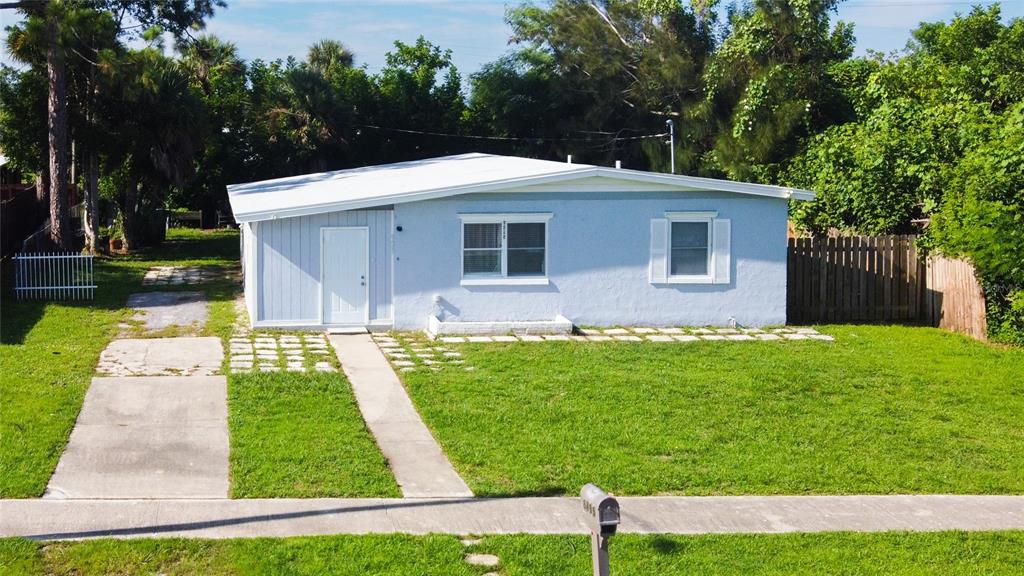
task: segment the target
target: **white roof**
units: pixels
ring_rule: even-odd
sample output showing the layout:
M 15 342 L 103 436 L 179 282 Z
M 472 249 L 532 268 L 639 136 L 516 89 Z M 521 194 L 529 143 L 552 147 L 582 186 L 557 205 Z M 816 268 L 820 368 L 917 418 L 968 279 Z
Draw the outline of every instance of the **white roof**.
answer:
M 784 187 L 575 164 L 507 156 L 473 153 L 297 176 L 226 186 L 236 222 L 248 222 L 394 204 L 471 193 L 515 190 L 530 186 L 567 182 L 589 178 L 609 179 L 616 182 L 618 191 L 661 189 L 685 191 L 718 191 L 801 200 L 813 200 L 814 192 Z M 557 187 L 539 187 L 535 191 L 556 191 Z

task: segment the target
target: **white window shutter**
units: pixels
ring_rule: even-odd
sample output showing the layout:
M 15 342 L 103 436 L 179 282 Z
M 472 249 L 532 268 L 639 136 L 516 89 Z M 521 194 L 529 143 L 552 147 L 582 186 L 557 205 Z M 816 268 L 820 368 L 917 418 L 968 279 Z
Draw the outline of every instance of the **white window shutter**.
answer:
M 651 283 L 665 283 L 667 280 L 668 258 L 667 252 L 669 223 L 667 219 L 661 218 L 651 219 L 651 233 L 649 274 Z
M 716 284 L 730 284 L 731 255 L 731 227 L 730 220 L 726 219 L 715 219 L 713 222 L 713 261 L 714 265 L 713 276 L 713 282 Z

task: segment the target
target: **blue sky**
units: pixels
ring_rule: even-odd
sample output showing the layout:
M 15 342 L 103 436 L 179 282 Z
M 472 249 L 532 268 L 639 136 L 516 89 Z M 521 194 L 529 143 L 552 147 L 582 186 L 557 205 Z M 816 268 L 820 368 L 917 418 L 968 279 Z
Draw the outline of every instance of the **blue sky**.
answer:
M 411 43 L 420 35 L 453 52 L 453 59 L 464 77 L 508 51 L 509 30 L 503 18 L 508 2 L 499 0 L 228 0 L 228 8 L 220 11 L 208 24 L 209 31 L 237 45 L 244 59 L 272 59 L 289 55 L 302 57 L 310 44 L 324 38 L 340 40 L 355 53 L 357 63 L 375 72 L 383 65 L 385 53 L 392 48 L 395 39 Z M 967 12 L 976 2 L 957 0 L 848 0 L 840 5 L 838 18 L 855 23 L 858 54 L 870 49 L 886 52 L 903 48 L 911 31 L 921 21 L 949 20 L 956 12 Z M 1004 19 L 1024 16 L 1024 0 L 1003 0 Z M 12 15 L 6 10 L 2 16 L 8 24 Z M 2 61 L 10 62 L 5 52 Z

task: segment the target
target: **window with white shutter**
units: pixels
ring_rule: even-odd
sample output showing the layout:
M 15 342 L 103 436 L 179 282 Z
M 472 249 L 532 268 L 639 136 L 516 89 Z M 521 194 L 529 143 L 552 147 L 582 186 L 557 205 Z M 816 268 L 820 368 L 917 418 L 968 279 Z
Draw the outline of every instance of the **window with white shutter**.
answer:
M 717 218 L 716 212 L 667 212 L 665 218 L 652 219 L 651 225 L 650 279 L 651 283 L 719 283 L 726 284 L 730 282 L 731 255 L 730 220 Z

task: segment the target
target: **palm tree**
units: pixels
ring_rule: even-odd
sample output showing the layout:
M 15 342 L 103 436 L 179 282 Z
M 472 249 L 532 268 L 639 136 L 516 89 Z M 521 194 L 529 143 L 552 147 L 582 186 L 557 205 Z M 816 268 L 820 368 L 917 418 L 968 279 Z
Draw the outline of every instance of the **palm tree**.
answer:
M 69 244 L 66 233 L 68 208 L 66 200 L 68 185 L 68 134 L 66 56 L 63 45 L 61 20 L 65 6 L 60 0 L 23 0 L 16 2 L 0 3 L 0 9 L 16 9 L 22 11 L 28 19 L 24 28 L 26 35 L 20 39 L 28 43 L 33 33 L 41 33 L 45 40 L 45 60 L 48 88 L 47 109 L 48 187 L 50 222 L 50 239 L 57 248 L 64 249 Z M 21 60 L 26 53 L 19 50 L 18 42 L 11 42 L 11 54 Z M 31 63 L 30 59 L 22 62 Z
M 195 160 L 208 133 L 205 110 L 202 102 L 189 83 L 189 76 L 175 61 L 164 56 L 155 47 L 128 52 L 109 80 L 107 106 L 118 109 L 131 109 L 131 114 L 118 114 L 116 110 L 107 109 L 106 117 L 111 119 L 110 130 L 119 147 L 111 152 L 108 163 L 119 167 L 122 190 L 120 208 L 123 219 L 125 247 L 131 249 L 145 242 L 143 220 L 156 208 L 162 207 L 168 189 L 172 186 L 183 186 L 194 173 Z
M 334 40 L 324 39 L 312 45 L 309 49 L 307 56 L 307 62 L 310 67 L 327 78 L 340 69 L 353 67 L 354 55 L 341 43 Z

